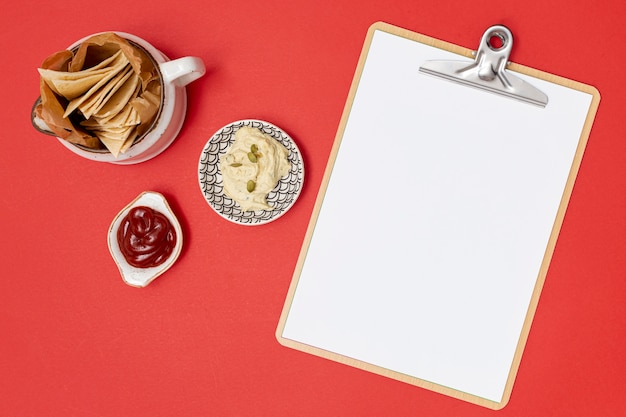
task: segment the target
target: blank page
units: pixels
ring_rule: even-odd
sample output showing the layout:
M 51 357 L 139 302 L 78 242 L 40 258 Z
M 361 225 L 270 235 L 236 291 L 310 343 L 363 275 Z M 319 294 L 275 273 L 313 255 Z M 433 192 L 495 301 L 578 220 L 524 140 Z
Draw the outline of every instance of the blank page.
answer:
M 364 66 L 332 171 L 301 270 L 296 272 L 296 285 L 280 337 L 344 357 L 348 360 L 370 365 L 499 403 L 502 399 L 531 300 L 565 190 L 593 95 L 539 79 L 518 75 L 549 95 L 549 106 L 541 108 L 417 72 L 424 60 L 472 60 L 404 37 L 375 30 Z

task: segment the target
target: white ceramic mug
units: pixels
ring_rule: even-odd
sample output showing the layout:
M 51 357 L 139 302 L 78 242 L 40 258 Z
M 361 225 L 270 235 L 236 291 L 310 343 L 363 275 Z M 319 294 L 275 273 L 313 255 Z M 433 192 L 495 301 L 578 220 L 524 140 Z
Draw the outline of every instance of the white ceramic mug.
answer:
M 162 85 L 161 104 L 157 115 L 150 129 L 140 137 L 136 139 L 134 144 L 124 153 L 114 157 L 108 150 L 92 150 L 82 146 L 73 144 L 59 137 L 59 141 L 68 149 L 78 155 L 91 160 L 116 164 L 136 164 L 153 158 L 165 150 L 174 140 L 182 127 L 186 115 L 187 103 L 186 85 L 199 78 L 205 74 L 205 67 L 201 58 L 189 56 L 171 60 L 148 42 L 134 35 L 122 32 L 113 32 L 130 41 L 144 50 L 153 60 L 160 74 Z M 32 119 L 34 127 L 41 132 L 54 135 L 41 119 L 37 118 L 33 110 Z M 68 47 L 68 51 L 76 48 L 83 42 L 98 34 L 93 34 L 77 41 Z

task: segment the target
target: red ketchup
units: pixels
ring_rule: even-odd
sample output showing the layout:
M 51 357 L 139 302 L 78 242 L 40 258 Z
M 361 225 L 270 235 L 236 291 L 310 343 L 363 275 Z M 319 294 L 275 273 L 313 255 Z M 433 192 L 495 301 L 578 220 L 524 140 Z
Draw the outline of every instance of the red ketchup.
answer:
M 122 254 L 130 265 L 139 268 L 147 268 L 157 266 L 166 261 L 172 252 L 176 243 L 176 232 L 169 220 L 164 214 L 145 206 L 139 206 L 131 209 L 123 219 L 117 231 L 117 239 Z

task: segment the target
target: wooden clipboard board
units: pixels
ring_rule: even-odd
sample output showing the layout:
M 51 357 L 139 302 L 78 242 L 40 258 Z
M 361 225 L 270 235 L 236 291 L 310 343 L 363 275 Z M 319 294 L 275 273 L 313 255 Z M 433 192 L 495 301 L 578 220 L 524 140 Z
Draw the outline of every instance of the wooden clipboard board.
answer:
M 547 105 L 540 106 L 423 74 L 418 67 L 431 60 L 460 60 L 470 64 L 474 58 L 469 49 L 379 22 L 369 29 L 276 333 L 282 345 L 497 410 L 508 402 L 556 242 L 599 103 L 600 93 L 593 87 L 511 62 L 505 70 L 547 94 Z

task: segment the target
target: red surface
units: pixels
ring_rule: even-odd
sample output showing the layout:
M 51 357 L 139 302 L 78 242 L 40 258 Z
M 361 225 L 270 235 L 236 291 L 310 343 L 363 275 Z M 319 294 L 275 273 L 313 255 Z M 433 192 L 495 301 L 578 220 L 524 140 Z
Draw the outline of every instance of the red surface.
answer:
M 440 416 L 626 416 L 626 320 L 625 157 L 626 149 L 624 51 L 626 4 L 622 0 L 596 1 L 559 0 L 463 1 L 442 0 L 328 1 L 190 1 L 174 3 L 112 0 L 97 6 L 82 1 L 42 2 L 27 0 L 3 5 L 0 17 L 2 62 L 0 124 L 1 225 L 0 256 L 0 416 Z M 274 333 L 368 26 L 380 20 L 474 49 L 487 26 L 505 23 L 515 35 L 513 61 L 597 86 L 602 99 L 509 404 L 497 412 L 279 346 Z M 28 115 L 38 92 L 37 67 L 44 57 L 86 35 L 110 29 L 131 32 L 146 39 L 172 58 L 187 55 L 202 56 L 209 72 L 189 87 L 189 110 L 185 126 L 176 142 L 158 158 L 135 166 L 106 165 L 84 160 L 32 129 Z M 207 139 L 224 124 L 244 118 L 261 118 L 276 124 L 292 135 L 305 157 L 306 185 L 299 201 L 287 215 L 268 225 L 246 228 L 221 219 L 203 200 L 196 177 L 199 154 Z M 106 246 L 106 230 L 116 213 L 145 189 L 164 193 L 183 224 L 186 245 L 176 265 L 144 290 L 123 284 Z

